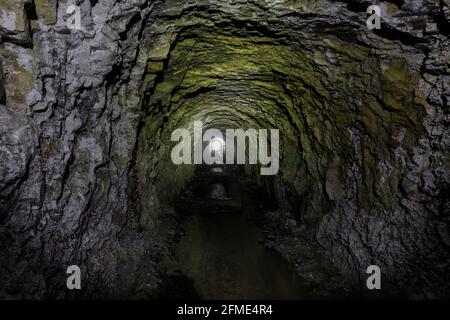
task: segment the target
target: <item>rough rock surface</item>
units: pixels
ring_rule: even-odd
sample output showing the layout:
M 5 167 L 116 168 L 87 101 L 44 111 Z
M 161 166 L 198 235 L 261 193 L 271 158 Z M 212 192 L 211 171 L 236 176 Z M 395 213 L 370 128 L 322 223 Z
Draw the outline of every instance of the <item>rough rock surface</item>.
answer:
M 449 185 L 450 181 L 448 111 L 450 103 L 450 3 L 446 0 L 379 1 L 383 17 L 382 29 L 371 33 L 366 26 L 366 9 L 373 1 L 242 0 L 238 1 L 189 0 L 176 1 L 146 0 L 76 0 L 82 11 L 82 31 L 67 28 L 69 0 L 31 1 L 1 0 L 0 5 L 0 252 L 0 298 L 62 298 L 74 295 L 65 290 L 65 267 L 74 264 L 81 265 L 84 287 L 78 297 L 132 297 L 144 286 L 152 288 L 158 286 L 158 262 L 165 253 L 164 208 L 174 199 L 192 175 L 192 168 L 174 167 L 170 161 L 170 134 L 174 128 L 187 127 L 193 120 L 202 119 L 206 125 L 229 127 L 276 127 L 281 130 L 283 150 L 279 177 L 258 180 L 267 185 L 281 204 L 293 213 L 297 224 L 323 247 L 335 265 L 348 275 L 349 283 L 361 281 L 369 264 L 380 265 L 386 280 L 410 297 L 449 297 L 450 233 Z

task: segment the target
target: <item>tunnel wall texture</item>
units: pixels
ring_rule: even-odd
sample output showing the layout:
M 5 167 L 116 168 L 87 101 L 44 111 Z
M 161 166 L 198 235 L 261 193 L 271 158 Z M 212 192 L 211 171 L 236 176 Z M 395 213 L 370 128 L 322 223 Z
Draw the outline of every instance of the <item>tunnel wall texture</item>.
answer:
M 334 264 L 353 281 L 361 280 L 368 265 L 379 264 L 387 280 L 411 297 L 449 297 L 450 220 L 449 215 L 449 146 L 448 109 L 450 102 L 450 3 L 446 0 L 379 1 L 383 14 L 382 30 L 373 32 L 366 29 L 366 8 L 372 1 L 270 1 L 254 0 L 240 1 L 80 0 L 82 30 L 67 29 L 66 0 L 1 0 L 0 5 L 0 217 L 0 298 L 62 298 L 74 295 L 65 290 L 65 268 L 73 263 L 81 266 L 84 286 L 81 295 L 88 297 L 131 297 L 158 287 L 158 270 L 163 255 L 170 255 L 165 245 L 164 218 L 174 214 L 171 205 L 192 175 L 192 167 L 177 167 L 170 163 L 170 134 L 177 127 L 187 127 L 195 120 L 224 127 L 280 128 L 282 143 L 281 170 L 273 186 L 278 200 L 325 250 Z

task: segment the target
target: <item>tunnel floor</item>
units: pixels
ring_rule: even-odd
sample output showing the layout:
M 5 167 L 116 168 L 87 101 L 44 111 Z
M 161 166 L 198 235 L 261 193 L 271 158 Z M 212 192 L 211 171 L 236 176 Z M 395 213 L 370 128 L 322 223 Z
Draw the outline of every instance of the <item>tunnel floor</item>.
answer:
M 262 230 L 255 221 L 260 199 L 242 185 L 232 170 L 222 167 L 204 167 L 192 183 L 185 200 L 188 204 L 188 216 L 182 224 L 184 235 L 180 240 L 177 247 L 177 255 L 181 270 L 188 278 L 192 279 L 193 285 L 201 298 L 208 299 L 300 299 L 308 296 L 308 289 L 297 274 L 291 269 L 286 261 L 277 253 L 266 248 L 263 243 L 264 235 Z

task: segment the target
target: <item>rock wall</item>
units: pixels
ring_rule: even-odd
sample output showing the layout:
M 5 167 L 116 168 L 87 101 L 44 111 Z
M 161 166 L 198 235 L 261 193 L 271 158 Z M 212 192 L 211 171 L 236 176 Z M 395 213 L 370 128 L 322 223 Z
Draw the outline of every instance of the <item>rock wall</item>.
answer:
M 82 12 L 81 31 L 68 28 L 70 1 L 4 1 L 0 1 L 0 104 L 0 297 L 56 298 L 73 297 L 65 288 L 65 267 L 74 264 L 81 265 L 84 287 L 77 297 L 132 297 L 144 290 L 151 291 L 158 286 L 160 257 L 168 255 L 163 226 L 170 204 L 192 175 L 192 168 L 176 167 L 169 162 L 171 130 L 202 119 L 207 126 L 234 127 L 279 128 L 283 139 L 280 177 L 266 180 L 284 208 L 291 210 L 300 224 L 325 248 L 333 262 L 354 281 L 361 281 L 369 264 L 378 264 L 389 281 L 410 297 L 448 297 L 449 235 L 449 146 L 448 109 L 450 101 L 449 1 L 379 1 L 383 17 L 382 30 L 371 32 L 366 28 L 366 8 L 372 1 L 259 1 L 178 1 L 120 0 L 76 1 Z

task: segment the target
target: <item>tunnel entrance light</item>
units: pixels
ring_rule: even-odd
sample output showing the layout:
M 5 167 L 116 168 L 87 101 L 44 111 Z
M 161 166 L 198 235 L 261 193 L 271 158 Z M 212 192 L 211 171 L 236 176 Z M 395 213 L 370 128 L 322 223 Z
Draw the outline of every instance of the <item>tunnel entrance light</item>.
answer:
M 208 144 L 209 151 L 206 156 L 212 156 L 214 160 L 214 163 L 218 164 L 222 164 L 224 163 L 224 159 L 225 141 L 220 137 L 214 137 L 214 138 L 210 140 L 209 145 Z

